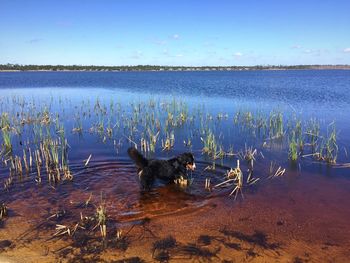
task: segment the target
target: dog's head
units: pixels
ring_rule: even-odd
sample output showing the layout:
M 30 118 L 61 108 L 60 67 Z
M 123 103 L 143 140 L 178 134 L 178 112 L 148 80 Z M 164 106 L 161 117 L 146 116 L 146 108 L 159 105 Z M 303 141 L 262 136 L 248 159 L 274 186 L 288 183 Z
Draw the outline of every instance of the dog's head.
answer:
M 196 167 L 194 160 L 194 158 L 193 154 L 188 152 L 189 153 L 184 153 L 178 156 L 177 158 L 181 165 L 185 167 L 187 170 L 191 170 L 194 171 Z

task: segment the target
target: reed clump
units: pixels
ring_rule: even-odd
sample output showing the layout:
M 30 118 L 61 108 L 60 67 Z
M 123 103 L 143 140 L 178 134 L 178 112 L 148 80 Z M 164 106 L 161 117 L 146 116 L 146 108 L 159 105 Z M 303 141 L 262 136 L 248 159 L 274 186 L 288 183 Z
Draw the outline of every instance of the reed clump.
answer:
M 274 112 L 270 114 L 269 121 L 270 138 L 274 138 L 278 139 L 283 137 L 284 135 L 284 127 L 283 118 L 283 114 L 280 112 L 274 113 Z
M 11 129 L 11 127 L 8 112 L 7 114 L 6 112 L 1 114 L 0 123 L 1 133 L 2 131 L 3 144 L 5 152 L 6 153 L 8 153 L 12 151 L 11 134 L 10 135 Z
M 226 156 L 226 152 L 224 151 L 223 147 L 218 141 L 214 133 L 210 129 L 205 132 L 205 136 L 200 138 L 203 144 L 202 153 L 207 155 L 213 159 L 214 160 L 221 158 L 220 159 L 224 158 Z
M 317 156 L 317 158 L 326 162 L 330 164 L 336 164 L 338 152 L 337 135 L 335 125 L 334 123 L 333 123 L 329 125 L 327 133 L 329 133 L 328 134 L 327 138 L 325 138 L 320 148 L 320 150 Z
M 10 188 L 13 184 L 14 177 L 12 171 L 10 171 L 10 175 L 9 176 L 4 182 L 4 189 L 5 191 L 9 191 Z
M 247 163 L 248 168 L 248 172 L 247 183 L 251 185 L 256 183 L 256 182 L 260 180 L 260 178 L 253 178 L 254 168 L 254 162 L 256 161 L 257 149 L 254 149 L 253 151 L 253 147 L 247 147 L 245 144 L 245 151 L 244 156 L 243 156 Z
M 174 147 L 175 141 L 175 137 L 174 132 L 169 132 L 171 133 L 167 133 L 166 136 L 165 140 L 162 140 L 162 147 L 163 151 L 169 151 Z
M 243 191 L 242 193 L 243 185 L 243 174 L 240 168 L 240 164 L 238 159 L 237 162 L 237 167 L 234 169 L 229 171 L 227 175 L 228 178 L 232 178 L 234 181 L 234 188 L 229 195 L 231 196 L 231 195 L 235 194 L 234 200 L 235 199 L 236 199 L 239 192 L 241 193 L 242 199 L 243 197 Z
M 295 138 L 295 133 L 293 132 L 292 138 L 289 144 L 289 159 L 294 162 L 298 159 L 298 153 L 297 144 Z
M 102 238 L 106 238 L 107 234 L 107 225 L 106 227 L 107 218 L 106 207 L 104 203 L 102 203 L 96 208 L 96 212 L 95 216 L 97 220 L 97 223 L 95 227 L 93 228 L 99 227 Z
M 233 190 L 230 192 L 229 196 L 235 194 L 234 200 L 235 198 L 235 201 L 237 197 L 240 192 L 243 199 L 243 191 L 242 193 L 243 187 L 243 173 L 240 168 L 240 162 L 238 158 L 236 168 L 232 169 L 232 167 L 226 174 L 226 180 L 223 182 L 215 185 L 214 188 L 221 187 L 228 187 L 233 186 Z
M 268 178 L 270 179 L 279 177 L 284 175 L 286 171 L 286 169 L 281 167 L 282 166 L 278 166 L 276 169 L 276 163 L 272 161 L 270 164 L 269 171 L 269 176 Z

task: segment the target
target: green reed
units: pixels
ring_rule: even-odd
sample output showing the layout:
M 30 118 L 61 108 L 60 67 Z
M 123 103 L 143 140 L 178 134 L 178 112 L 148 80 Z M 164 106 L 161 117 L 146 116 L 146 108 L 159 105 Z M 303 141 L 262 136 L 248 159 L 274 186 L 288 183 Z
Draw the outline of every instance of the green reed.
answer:
M 12 151 L 11 134 L 10 135 L 11 127 L 8 113 L 3 113 L 1 114 L 0 123 L 0 127 L 2 132 L 3 144 L 5 152 L 7 153 Z
M 298 154 L 297 143 L 295 137 L 295 131 L 293 131 L 292 137 L 289 144 L 289 159 L 292 161 L 296 161 L 298 158 Z
M 327 133 L 327 137 L 325 138 L 324 139 L 319 152 L 318 158 L 330 164 L 335 164 L 337 160 L 338 150 L 337 137 L 336 128 L 334 123 L 332 123 L 328 126 Z

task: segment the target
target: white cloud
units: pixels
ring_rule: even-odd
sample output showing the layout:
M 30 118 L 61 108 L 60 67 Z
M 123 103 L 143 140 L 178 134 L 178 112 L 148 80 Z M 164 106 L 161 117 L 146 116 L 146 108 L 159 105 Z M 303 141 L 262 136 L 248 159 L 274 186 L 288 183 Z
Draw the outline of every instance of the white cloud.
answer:
M 185 55 L 181 54 L 177 54 L 174 56 L 179 57 L 183 57 Z
M 234 52 L 234 55 L 236 58 L 241 57 L 244 55 L 240 52 L 236 52 L 235 54 Z
M 350 53 L 350 46 L 349 48 L 346 48 L 342 51 L 345 53 Z
M 171 37 L 174 39 L 179 39 L 181 37 L 177 34 L 175 34 Z

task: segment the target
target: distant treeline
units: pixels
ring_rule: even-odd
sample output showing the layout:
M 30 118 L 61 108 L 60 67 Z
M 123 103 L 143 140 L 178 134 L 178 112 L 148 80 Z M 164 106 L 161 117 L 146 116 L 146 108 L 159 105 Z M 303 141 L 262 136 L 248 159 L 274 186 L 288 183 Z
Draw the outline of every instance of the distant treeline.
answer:
M 293 65 L 289 66 L 283 65 L 267 65 L 245 66 L 201 66 L 197 67 L 191 66 L 170 66 L 148 65 L 126 66 L 106 66 L 84 65 L 32 65 L 10 64 L 0 64 L 0 71 L 213 71 L 248 70 L 279 70 L 302 69 L 350 69 L 350 65 Z

